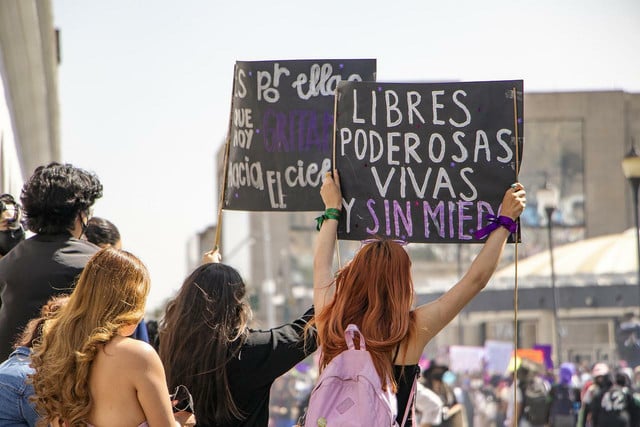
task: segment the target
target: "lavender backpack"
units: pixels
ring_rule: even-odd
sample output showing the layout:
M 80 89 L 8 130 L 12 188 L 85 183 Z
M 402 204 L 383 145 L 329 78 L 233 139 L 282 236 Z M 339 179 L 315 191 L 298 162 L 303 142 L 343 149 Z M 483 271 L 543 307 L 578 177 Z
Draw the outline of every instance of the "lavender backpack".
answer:
M 380 379 L 374 365 L 370 354 L 366 349 L 365 339 L 355 324 L 349 324 L 345 331 L 345 340 L 348 348 L 330 361 L 319 377 L 316 385 L 312 391 L 304 422 L 304 427 L 396 426 L 397 403 L 395 395 L 390 391 L 383 391 Z M 403 426 L 406 421 L 413 396 L 413 389 L 404 415 Z M 356 349 L 354 343 L 354 337 L 356 333 L 360 336 L 360 348 Z

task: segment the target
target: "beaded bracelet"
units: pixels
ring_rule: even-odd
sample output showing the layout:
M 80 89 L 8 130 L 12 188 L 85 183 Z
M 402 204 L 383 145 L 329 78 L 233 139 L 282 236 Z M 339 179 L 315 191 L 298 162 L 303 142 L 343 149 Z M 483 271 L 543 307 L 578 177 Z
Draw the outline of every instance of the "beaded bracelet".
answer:
M 505 216 L 497 216 L 489 214 L 487 217 L 489 224 L 485 227 L 478 230 L 473 234 L 476 239 L 481 239 L 487 236 L 496 229 L 501 226 L 508 230 L 511 233 L 516 233 L 518 226 L 517 222 L 509 217 Z
M 328 219 L 332 219 L 338 221 L 340 217 L 341 213 L 339 209 L 333 208 L 327 208 L 322 215 L 319 216 L 315 218 L 316 222 L 316 227 L 317 231 L 319 231 L 324 221 Z

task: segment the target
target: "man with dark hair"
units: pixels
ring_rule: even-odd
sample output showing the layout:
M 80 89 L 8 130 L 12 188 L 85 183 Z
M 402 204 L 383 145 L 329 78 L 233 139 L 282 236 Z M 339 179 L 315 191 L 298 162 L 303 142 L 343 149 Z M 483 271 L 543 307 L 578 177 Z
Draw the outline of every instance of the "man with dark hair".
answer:
M 10 353 L 12 344 L 31 318 L 37 317 L 41 307 L 54 295 L 70 292 L 76 279 L 89 259 L 99 248 L 91 243 L 80 239 L 91 215 L 91 208 L 95 201 L 102 196 L 102 186 L 96 175 L 68 164 L 51 163 L 46 166 L 38 167 L 23 187 L 21 197 L 27 228 L 36 235 L 18 244 L 0 262 L 0 360 L 4 360 Z

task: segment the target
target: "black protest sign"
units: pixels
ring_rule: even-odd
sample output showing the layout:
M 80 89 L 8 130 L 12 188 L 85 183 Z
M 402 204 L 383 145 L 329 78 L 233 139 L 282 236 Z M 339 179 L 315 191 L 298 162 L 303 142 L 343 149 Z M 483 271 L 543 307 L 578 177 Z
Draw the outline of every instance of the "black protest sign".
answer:
M 335 91 L 340 81 L 352 81 L 375 80 L 376 63 L 374 59 L 359 60 L 313 60 L 242 62 L 236 62 L 231 112 L 224 209 L 255 211 L 316 211 L 324 209 L 319 193 L 323 174 L 331 169 L 332 141 L 333 136 Z
M 336 132 L 336 166 L 341 175 L 344 208 L 338 231 L 339 239 L 362 240 L 374 235 L 412 242 L 430 242 L 439 243 L 475 241 L 473 232 L 486 224 L 488 214 L 497 215 L 504 193 L 516 179 L 516 171 L 522 158 L 523 112 L 523 81 L 494 81 L 488 82 L 432 83 L 427 84 L 358 82 L 342 82 L 338 89 Z

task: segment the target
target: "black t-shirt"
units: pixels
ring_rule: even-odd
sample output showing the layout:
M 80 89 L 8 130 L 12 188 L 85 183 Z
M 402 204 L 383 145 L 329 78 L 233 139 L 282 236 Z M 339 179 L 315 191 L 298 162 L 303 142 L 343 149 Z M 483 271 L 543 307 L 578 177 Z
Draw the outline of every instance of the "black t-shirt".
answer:
M 39 317 L 41 307 L 54 295 L 71 292 L 77 278 L 91 256 L 100 249 L 91 243 L 71 237 L 67 232 L 59 235 L 36 235 L 20 243 L 0 260 L 0 298 L 2 302 L 0 309 L 0 361 L 6 359 L 11 352 L 13 343 L 31 318 Z
M 592 423 L 593 427 L 638 427 L 640 423 L 638 407 L 629 388 L 614 384 L 606 390 L 601 392 L 596 395 L 591 403 Z
M 579 405 L 579 391 L 567 384 L 564 384 L 554 384 L 551 389 L 549 395 L 551 401 L 550 406 L 550 419 L 558 415 L 576 415 L 575 406 L 577 401 Z
M 317 346 L 315 334 L 309 334 L 306 341 L 304 331 L 305 326 L 315 313 L 311 307 L 303 316 L 291 323 L 265 331 L 259 330 L 250 330 L 249 334 L 238 355 L 227 364 L 227 372 L 231 394 L 237 406 L 247 417 L 243 420 L 215 427 L 268 426 L 269 410 L 270 389 L 275 379 L 284 374 L 316 350 Z M 213 427 L 198 423 L 197 427 Z M 212 379 L 211 386 L 215 385 Z

